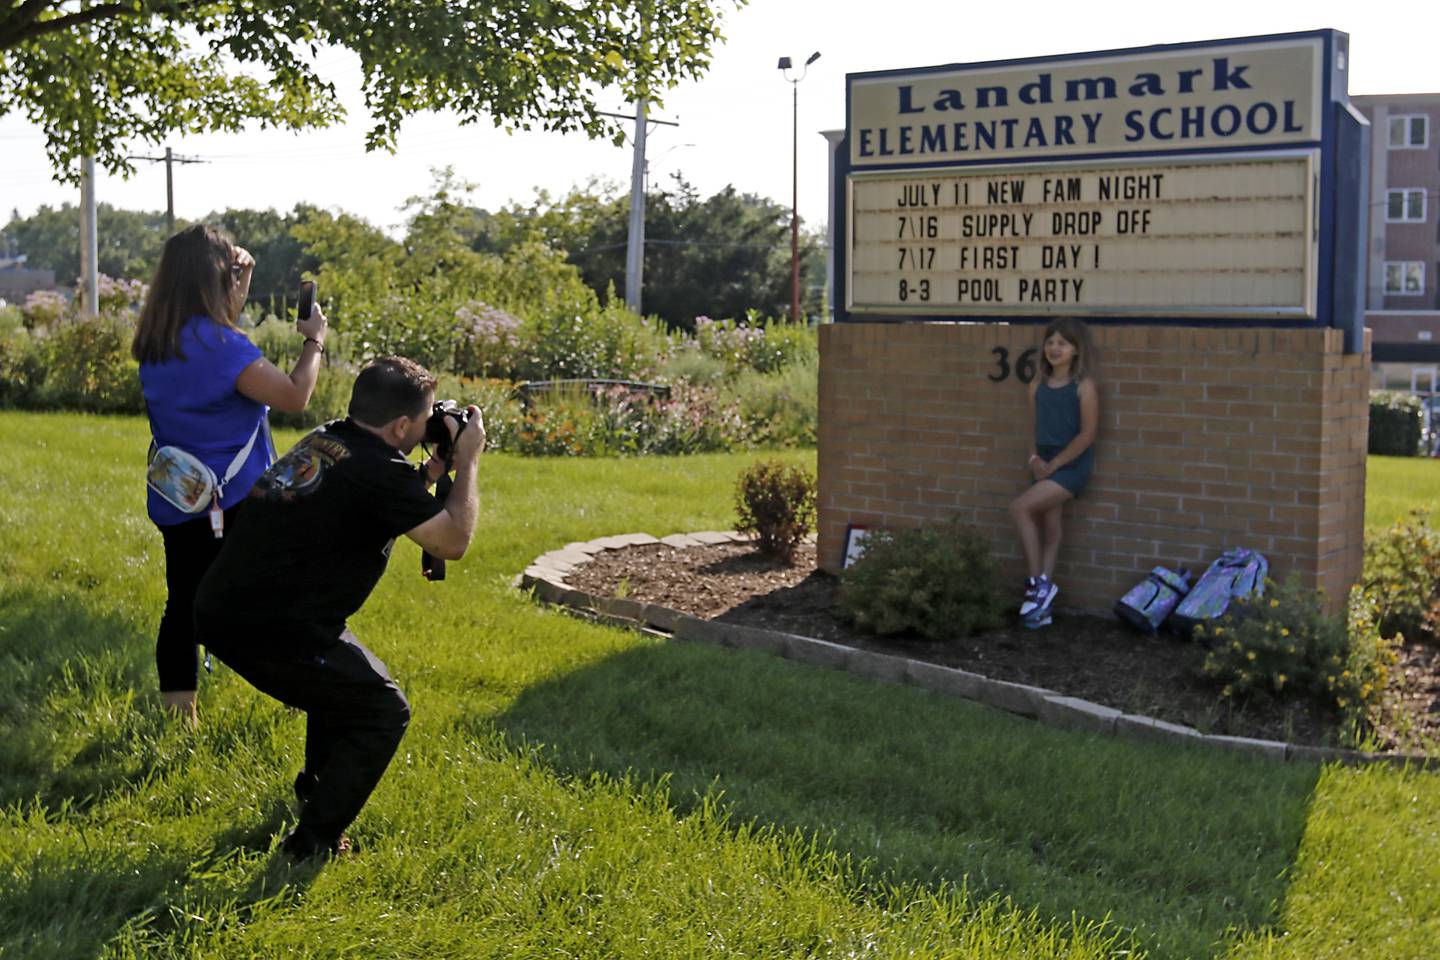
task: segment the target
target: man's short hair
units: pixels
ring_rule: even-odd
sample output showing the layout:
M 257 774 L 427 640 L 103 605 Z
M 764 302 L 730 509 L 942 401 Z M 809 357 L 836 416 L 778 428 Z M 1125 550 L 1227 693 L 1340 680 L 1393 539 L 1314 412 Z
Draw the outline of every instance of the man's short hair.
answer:
M 436 385 L 436 378 L 422 366 L 406 358 L 395 356 L 374 359 L 359 373 L 353 386 L 348 411 L 350 418 L 368 426 L 381 427 L 401 416 L 416 417 L 424 413 L 432 391 Z

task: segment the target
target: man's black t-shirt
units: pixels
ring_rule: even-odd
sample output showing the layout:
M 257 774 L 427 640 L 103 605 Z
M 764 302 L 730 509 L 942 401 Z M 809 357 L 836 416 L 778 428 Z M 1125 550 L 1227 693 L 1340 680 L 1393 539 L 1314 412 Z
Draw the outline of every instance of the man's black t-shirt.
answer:
M 258 624 L 279 622 L 314 626 L 316 639 L 337 637 L 383 575 L 395 538 L 437 515 L 444 506 L 426 490 L 422 474 L 395 448 L 347 419 L 328 423 L 303 438 L 264 473 L 251 490 L 238 520 L 197 591 L 195 609 L 202 631 L 232 632 L 237 623 Z

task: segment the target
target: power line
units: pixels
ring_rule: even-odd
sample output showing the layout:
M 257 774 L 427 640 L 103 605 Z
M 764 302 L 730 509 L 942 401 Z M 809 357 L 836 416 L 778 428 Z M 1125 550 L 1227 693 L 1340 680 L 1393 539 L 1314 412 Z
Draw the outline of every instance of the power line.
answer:
M 174 226 L 173 174 L 172 169 L 174 163 L 188 164 L 197 163 L 208 163 L 210 160 L 194 157 L 183 157 L 174 155 L 171 148 L 166 147 L 164 157 L 158 157 L 134 155 L 126 156 L 127 160 L 139 160 L 153 162 L 164 162 L 166 169 L 167 216 L 167 236 L 174 234 Z

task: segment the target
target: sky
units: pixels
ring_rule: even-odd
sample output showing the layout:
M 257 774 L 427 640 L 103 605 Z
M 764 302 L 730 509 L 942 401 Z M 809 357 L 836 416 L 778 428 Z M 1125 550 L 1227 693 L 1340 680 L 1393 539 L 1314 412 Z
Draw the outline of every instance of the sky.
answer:
M 792 88 L 776 65 L 782 55 L 801 65 L 813 51 L 822 53 L 798 86 L 798 208 L 804 224 L 818 226 L 827 220 L 827 146 L 819 131 L 843 128 L 846 73 L 1059 54 L 1329 28 L 1351 34 L 1350 94 L 1440 92 L 1440 64 L 1433 51 L 1440 14 L 1432 0 L 1317 2 L 1208 0 L 1201 4 L 1138 2 L 1129 0 L 964 4 L 951 0 L 754 0 L 738 10 L 726 5 L 725 39 L 705 76 L 669 91 L 653 116 L 679 126 L 652 125 L 647 152 L 652 190 L 679 172 L 705 196 L 729 186 L 789 205 L 792 195 Z M 208 162 L 174 166 L 176 215 L 190 220 L 224 208 L 290 209 L 300 201 L 357 214 L 395 234 L 403 231 L 405 199 L 428 191 L 432 168 L 452 166 L 459 177 L 476 185 L 471 202 L 491 210 L 532 201 L 538 188 L 558 197 L 599 177 L 629 189 L 632 149 L 574 134 L 506 133 L 482 123 L 461 128 L 452 114 L 422 114 L 406 121 L 396 154 L 364 151 L 367 117 L 359 95 L 359 62 L 343 50 L 320 50 L 318 71 L 337 84 L 350 115 L 345 125 L 300 133 L 269 131 L 176 138 L 168 143 L 177 154 Z M 0 118 L 0 221 L 78 199 L 78 189 L 53 182 L 39 131 L 16 114 Z M 101 174 L 97 199 L 125 209 L 165 210 L 164 164 L 141 162 L 129 181 Z M 634 110 L 615 92 L 600 108 L 628 114 Z M 163 154 L 163 147 L 136 146 L 135 153 Z

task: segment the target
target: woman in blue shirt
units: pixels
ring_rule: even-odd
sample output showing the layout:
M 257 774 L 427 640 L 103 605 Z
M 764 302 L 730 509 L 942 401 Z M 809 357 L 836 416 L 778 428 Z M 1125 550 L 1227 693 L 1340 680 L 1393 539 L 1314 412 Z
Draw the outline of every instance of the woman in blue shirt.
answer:
M 214 228 L 196 224 L 167 240 L 132 342 L 156 446 L 176 446 L 199 458 L 221 479 L 248 443 L 250 451 L 224 488 L 220 504 L 223 514 L 222 530 L 214 530 L 209 516 L 183 513 L 147 488 L 147 508 L 164 541 L 168 595 L 157 638 L 156 657 L 161 694 L 166 707 L 195 724 L 198 666 L 192 604 L 196 587 L 220 548 L 223 529 L 234 522 L 237 510 L 254 482 L 274 458 L 264 420 L 270 406 L 289 413 L 305 410 L 315 386 L 328 325 L 318 305 L 298 327 L 305 340 L 295 367 L 288 376 L 267 361 L 235 323 L 247 299 L 255 259 Z

